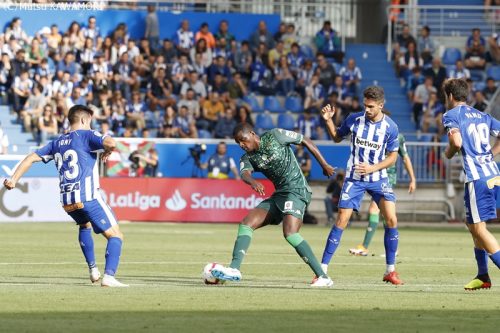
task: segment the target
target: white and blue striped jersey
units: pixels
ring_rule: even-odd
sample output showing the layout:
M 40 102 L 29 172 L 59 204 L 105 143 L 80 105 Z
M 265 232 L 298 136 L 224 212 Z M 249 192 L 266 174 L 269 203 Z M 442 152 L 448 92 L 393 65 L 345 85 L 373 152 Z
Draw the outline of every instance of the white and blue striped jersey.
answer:
M 337 130 L 339 137 L 345 137 L 351 133 L 351 150 L 349 160 L 347 165 L 346 178 L 353 180 L 369 182 L 375 182 L 388 177 L 387 170 L 383 169 L 365 176 L 355 173 L 354 166 L 360 163 L 366 163 L 372 165 L 379 163 L 384 160 L 389 152 L 397 152 L 399 148 L 398 134 L 399 134 L 398 128 L 394 121 L 386 115 L 378 122 L 372 122 L 366 117 L 364 112 L 352 113 L 345 119 Z
M 458 129 L 462 137 L 462 145 L 461 149 L 463 168 L 467 182 L 484 178 L 489 178 L 500 174 L 498 167 L 492 155 L 489 137 L 490 135 L 496 138 L 500 135 L 500 122 L 488 114 L 484 113 L 466 105 L 460 105 L 444 113 L 443 119 L 443 126 L 449 131 L 452 129 Z
M 98 132 L 91 130 L 77 130 L 69 132 L 50 142 L 43 147 L 34 152 L 41 157 L 44 163 L 54 160 L 59 174 L 60 184 L 60 200 L 63 205 L 90 201 L 98 197 L 99 181 L 98 167 L 99 153 L 104 150 L 103 141 L 105 137 Z

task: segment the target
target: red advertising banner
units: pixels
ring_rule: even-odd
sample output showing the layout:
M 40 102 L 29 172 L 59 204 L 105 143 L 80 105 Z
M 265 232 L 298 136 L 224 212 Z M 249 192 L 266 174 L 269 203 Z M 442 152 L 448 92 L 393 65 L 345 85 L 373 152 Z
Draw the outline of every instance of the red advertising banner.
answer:
M 242 181 L 229 180 L 196 179 L 186 178 L 101 178 L 101 186 L 104 192 L 106 201 L 116 214 L 118 219 L 134 221 L 161 221 L 184 222 L 239 222 L 252 209 L 265 198 L 261 196 Z M 274 190 L 273 184 L 267 180 L 262 180 L 266 193 L 266 197 L 270 196 Z

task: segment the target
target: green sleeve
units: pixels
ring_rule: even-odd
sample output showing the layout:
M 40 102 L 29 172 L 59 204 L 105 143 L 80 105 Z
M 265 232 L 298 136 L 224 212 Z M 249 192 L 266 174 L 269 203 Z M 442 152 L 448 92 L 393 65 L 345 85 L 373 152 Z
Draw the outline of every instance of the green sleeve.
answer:
M 241 175 L 243 171 L 248 171 L 253 172 L 254 170 L 254 169 L 247 155 L 246 154 L 242 156 L 240 160 L 240 175 Z
M 409 155 L 408 154 L 408 153 L 405 142 L 405 139 L 403 135 L 399 135 L 398 139 L 399 141 L 399 150 L 398 152 L 401 157 L 404 158 Z
M 301 144 L 303 139 L 303 135 L 299 133 L 278 128 L 271 131 L 274 136 L 278 142 L 282 145 L 297 144 Z

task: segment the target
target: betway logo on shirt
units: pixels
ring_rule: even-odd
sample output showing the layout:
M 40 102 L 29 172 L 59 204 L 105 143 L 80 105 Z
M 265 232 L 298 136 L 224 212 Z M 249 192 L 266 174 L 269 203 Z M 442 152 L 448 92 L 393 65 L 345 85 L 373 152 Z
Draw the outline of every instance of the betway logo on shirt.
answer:
M 382 144 L 372 141 L 356 137 L 355 142 L 356 146 L 357 146 L 371 150 L 377 150 L 381 149 L 382 145 Z

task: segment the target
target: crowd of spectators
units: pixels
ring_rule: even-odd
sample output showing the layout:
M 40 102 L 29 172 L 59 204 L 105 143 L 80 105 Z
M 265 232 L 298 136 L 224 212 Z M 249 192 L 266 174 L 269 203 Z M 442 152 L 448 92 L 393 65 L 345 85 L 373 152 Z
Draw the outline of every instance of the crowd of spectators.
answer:
M 465 78 L 470 85 L 470 93 L 468 104 L 481 111 L 486 110 L 497 88 L 497 81 L 492 77 L 487 76 L 487 69 L 493 65 L 500 64 L 500 38 L 496 33 L 487 38 L 481 35 L 481 31 L 477 28 L 473 29 L 464 46 L 464 55 L 457 49 L 450 49 L 445 51 L 441 59 L 437 54 L 439 44 L 431 35 L 431 29 L 427 26 L 423 26 L 417 39 L 411 35 L 409 25 L 404 24 L 401 33 L 397 36 L 393 54 L 396 73 L 405 87 L 409 100 L 412 105 L 412 117 L 417 131 L 424 133 L 435 133 L 438 138 L 445 132 L 442 126 L 442 116 L 445 111 L 440 87 L 447 78 Z
M 13 18 L 0 38 L 0 94 L 6 96 L 25 131 L 33 133 L 33 138 L 40 144 L 69 128 L 67 117 L 68 109 L 75 104 L 88 104 L 95 112 L 94 128 L 124 137 L 145 136 L 176 138 L 210 137 L 227 138 L 231 136 L 233 126 L 240 121 L 253 122 L 252 108 L 242 100 L 249 94 L 301 97 L 305 112 L 303 117 L 313 117 L 317 126 L 312 129 L 311 137 L 320 138 L 324 135 L 318 115 L 320 107 L 327 102 L 334 102 L 341 111 L 337 121 L 351 109 L 359 107 L 358 95 L 361 72 L 352 58 L 342 67 L 344 55 L 340 47 L 340 39 L 327 20 L 315 38 L 317 53 L 299 44 L 294 25 L 282 23 L 276 33 L 269 31 L 265 22 L 261 21 L 248 40 L 236 41 L 227 21 L 221 21 L 216 34 L 212 34 L 207 23 L 202 23 L 197 31 L 193 30 L 189 21 L 184 20 L 177 31 L 172 31 L 172 38 L 158 39 L 158 22 L 154 8 L 150 6 L 146 20 L 146 35 L 138 40 L 129 37 L 127 23 L 121 23 L 108 35 L 102 34 L 96 17 L 90 16 L 84 25 L 74 21 L 66 28 L 54 24 L 49 27 L 42 27 L 33 37 L 24 32 L 20 18 Z

